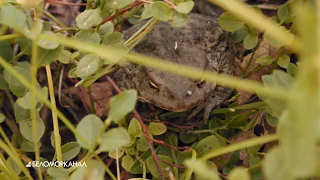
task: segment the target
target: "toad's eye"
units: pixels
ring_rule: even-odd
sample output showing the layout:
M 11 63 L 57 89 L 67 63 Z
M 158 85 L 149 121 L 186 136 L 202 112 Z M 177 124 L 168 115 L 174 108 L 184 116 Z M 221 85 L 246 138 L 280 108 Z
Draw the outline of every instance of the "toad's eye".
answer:
M 159 86 L 158 86 L 153 82 L 150 80 L 149 79 L 149 83 L 151 87 L 152 88 L 153 88 L 157 90 L 159 90 Z

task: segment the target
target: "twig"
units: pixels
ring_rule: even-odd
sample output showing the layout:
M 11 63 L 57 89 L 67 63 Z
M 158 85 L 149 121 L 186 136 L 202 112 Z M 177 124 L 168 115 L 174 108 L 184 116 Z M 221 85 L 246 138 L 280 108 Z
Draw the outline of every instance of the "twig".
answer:
M 165 177 L 161 169 L 161 167 L 159 163 L 159 159 L 152 144 L 152 141 L 149 135 L 148 134 L 147 129 L 145 125 L 137 111 L 135 109 L 133 110 L 135 118 L 139 121 L 141 127 L 144 135 L 146 138 L 154 159 L 155 163 L 157 167 L 157 169 L 160 175 L 161 179 L 165 180 Z M 122 92 L 121 91 L 120 89 L 115 83 L 109 76 L 106 76 L 106 78 L 111 85 L 117 92 L 118 93 Z
M 124 13 L 137 6 L 141 4 L 142 4 L 142 2 L 136 1 L 133 3 L 132 3 L 129 7 L 121 9 L 121 11 L 120 9 L 118 15 L 119 13 L 119 15 Z M 102 24 L 103 24 L 115 18 L 115 13 L 113 13 L 113 14 L 105 18 L 101 23 Z M 94 29 L 96 26 L 93 26 Z
M 164 163 L 165 164 L 170 165 L 170 166 L 182 169 L 186 169 L 186 167 L 175 164 L 164 161 L 160 159 L 160 161 Z

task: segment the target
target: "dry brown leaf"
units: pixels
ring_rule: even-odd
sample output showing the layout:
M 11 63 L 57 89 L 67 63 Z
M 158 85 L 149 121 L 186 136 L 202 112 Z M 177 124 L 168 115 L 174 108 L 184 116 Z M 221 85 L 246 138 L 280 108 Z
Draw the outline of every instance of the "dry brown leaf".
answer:
M 99 83 L 93 83 L 91 86 L 91 93 L 89 96 L 88 92 L 83 92 L 77 87 L 72 87 L 65 90 L 64 89 L 62 93 L 66 93 L 80 97 L 85 107 L 90 107 L 90 95 L 93 100 L 96 113 L 96 115 L 100 117 L 102 116 L 106 116 L 108 111 L 108 106 L 109 100 L 112 96 L 113 95 L 112 90 L 112 86 L 107 82 L 101 82 Z
M 271 56 L 275 56 L 277 52 L 278 48 L 270 45 L 270 44 L 263 40 L 262 40 L 258 48 L 253 56 L 253 59 L 247 70 L 247 72 L 249 72 L 256 68 L 259 65 L 256 63 L 256 59 L 262 56 L 268 55 Z M 240 77 L 250 61 L 250 59 L 252 55 L 252 53 L 251 53 L 244 57 L 244 58 L 242 62 L 238 59 L 236 57 L 235 61 L 236 71 L 236 75 Z M 258 71 L 253 74 L 252 74 L 245 79 L 247 79 L 260 82 L 263 75 L 269 74 L 273 71 L 272 66 L 267 66 L 262 68 Z M 245 104 L 254 93 L 241 90 L 237 89 L 239 90 L 237 90 L 240 95 L 240 97 L 235 101 L 239 104 Z

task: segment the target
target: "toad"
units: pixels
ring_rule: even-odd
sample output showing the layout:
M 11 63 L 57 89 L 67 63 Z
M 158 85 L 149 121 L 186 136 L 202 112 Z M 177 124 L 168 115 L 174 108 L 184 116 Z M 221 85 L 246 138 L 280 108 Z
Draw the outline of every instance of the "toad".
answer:
M 231 75 L 234 75 L 234 54 L 230 35 L 222 30 L 218 24 L 216 19 L 202 14 L 190 14 L 188 22 L 184 27 L 176 28 L 165 22 L 161 22 L 149 33 L 145 36 L 143 40 L 133 48 L 134 52 L 149 56 L 163 59 L 169 62 L 177 63 L 182 65 L 194 67 L 209 71 Z M 193 80 L 189 78 L 128 62 L 117 70 L 114 75 L 115 80 L 121 89 L 129 89 L 133 88 L 138 90 L 141 99 L 163 109 L 175 112 L 180 112 L 195 108 L 191 115 L 192 116 L 196 114 L 202 109 L 204 109 L 204 119 L 207 120 L 212 109 L 227 99 L 232 93 L 231 89 L 202 81 Z M 142 26 L 143 22 L 124 31 L 124 39 L 128 39 Z

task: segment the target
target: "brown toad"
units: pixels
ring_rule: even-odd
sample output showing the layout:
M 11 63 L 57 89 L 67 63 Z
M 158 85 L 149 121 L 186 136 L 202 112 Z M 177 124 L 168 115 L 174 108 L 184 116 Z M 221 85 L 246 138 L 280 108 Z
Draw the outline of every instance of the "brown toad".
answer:
M 222 30 L 218 24 L 216 19 L 211 17 L 199 14 L 190 14 L 188 22 L 184 27 L 178 28 L 171 27 L 168 23 L 161 22 L 132 50 L 138 53 L 149 56 L 164 59 L 168 61 L 188 66 L 196 67 L 205 70 L 226 74 L 233 75 L 234 71 L 234 54 L 230 35 Z M 138 65 L 129 63 L 118 69 L 114 76 L 117 83 L 122 89 L 137 89 L 142 100 L 153 104 L 163 109 L 176 112 L 185 111 L 197 106 L 193 114 L 204 108 L 205 112 L 204 119 L 207 120 L 213 107 L 220 104 L 230 96 L 232 90 L 224 87 L 220 87 L 210 83 L 198 81 L 177 75 Z M 143 25 L 139 24 L 130 28 L 124 32 L 124 38 L 127 39 L 135 33 Z

